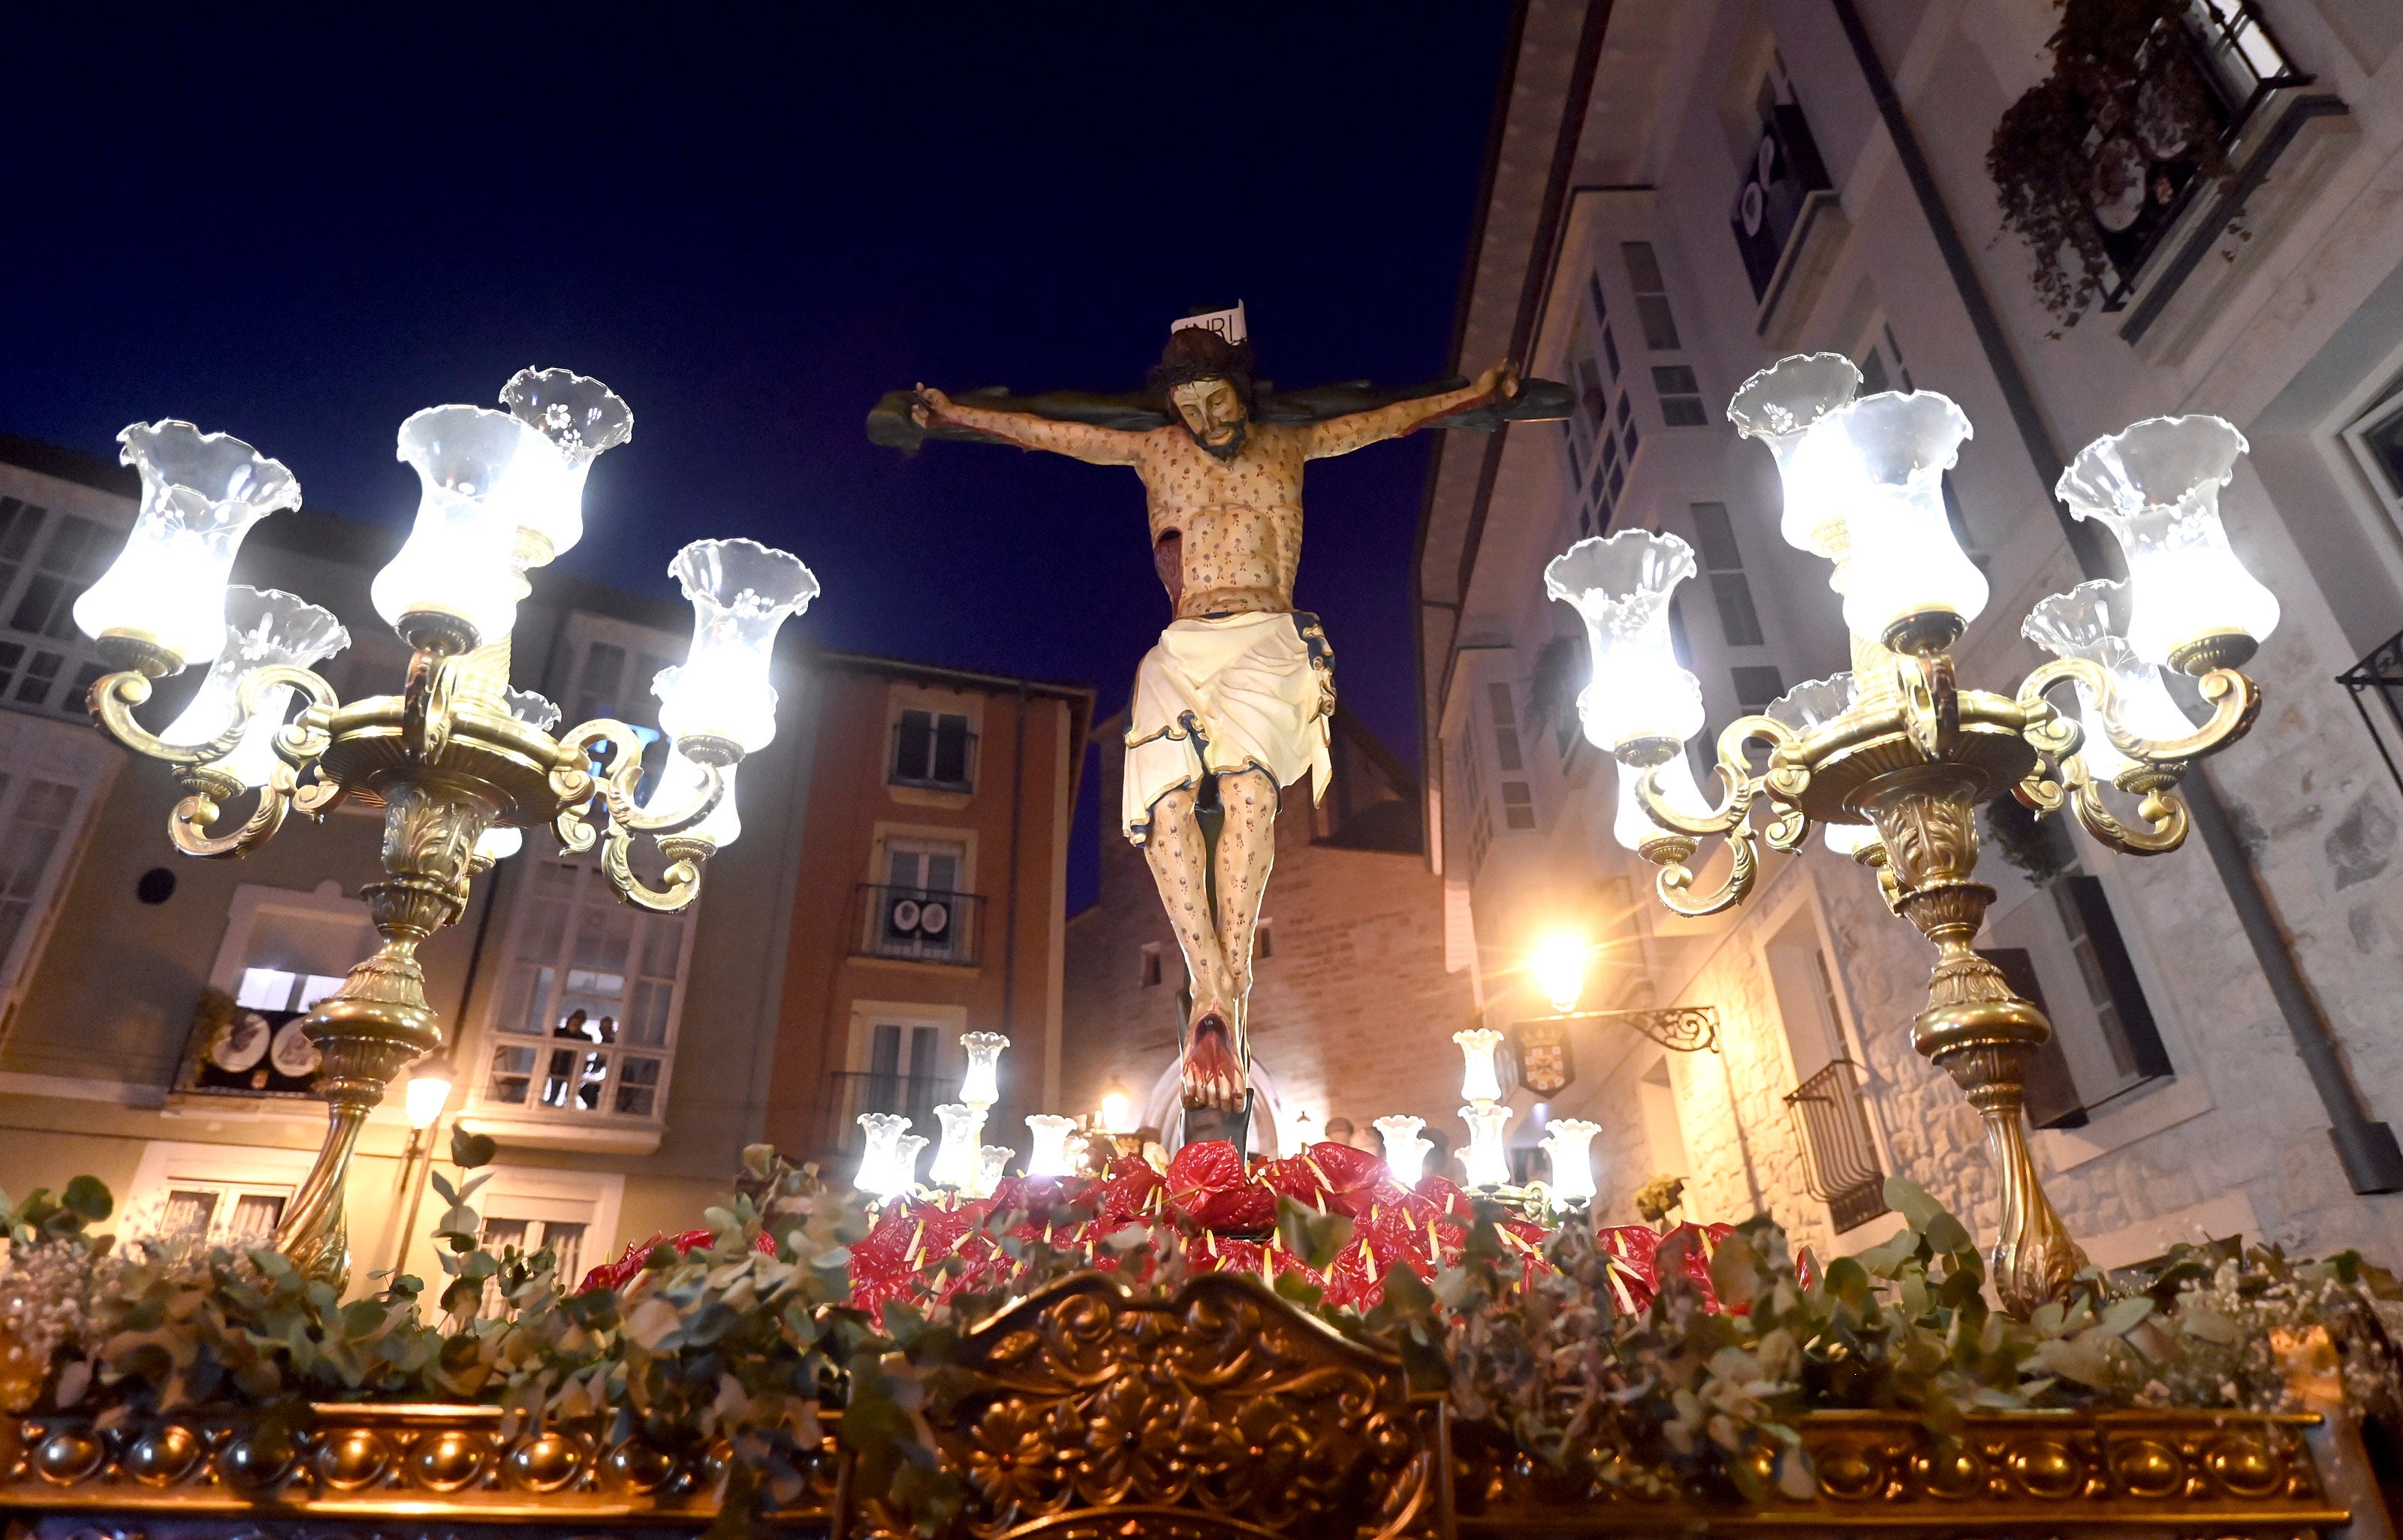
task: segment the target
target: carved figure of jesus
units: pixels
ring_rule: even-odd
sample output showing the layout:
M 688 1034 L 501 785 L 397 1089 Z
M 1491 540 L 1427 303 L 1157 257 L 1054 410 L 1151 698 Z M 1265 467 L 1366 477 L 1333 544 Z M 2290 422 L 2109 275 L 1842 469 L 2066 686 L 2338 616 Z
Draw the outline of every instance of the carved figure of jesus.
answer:
M 1172 422 L 1149 431 L 1120 429 L 959 402 L 921 384 L 911 412 L 920 427 L 954 426 L 1095 464 L 1132 465 L 1145 485 L 1155 562 L 1175 617 L 1138 668 L 1126 734 L 1122 830 L 1145 853 L 1182 950 L 1192 989 L 1181 1061 L 1184 1105 L 1238 1117 L 1246 1109 L 1248 1004 L 1255 927 L 1271 867 L 1280 792 L 1308 772 L 1323 796 L 1330 771 L 1328 720 L 1335 704 L 1331 653 L 1315 616 L 1294 610 L 1293 592 L 1303 535 L 1302 480 L 1307 461 L 1349 452 L 1519 392 L 1516 366 L 1501 363 L 1462 388 L 1305 423 L 1256 422 L 1250 348 L 1199 326 L 1175 329 L 1150 381 Z M 1211 791 L 1223 812 L 1214 858 L 1198 812 Z

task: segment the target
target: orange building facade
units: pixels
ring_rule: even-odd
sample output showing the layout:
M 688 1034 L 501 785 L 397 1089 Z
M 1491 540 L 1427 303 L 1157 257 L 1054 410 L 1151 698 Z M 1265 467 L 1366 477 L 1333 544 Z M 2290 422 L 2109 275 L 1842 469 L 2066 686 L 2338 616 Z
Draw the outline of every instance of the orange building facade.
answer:
M 767 1136 L 789 1156 L 814 1158 L 844 1172 L 856 1150 L 859 1114 L 897 1111 L 930 1137 L 938 1131 L 932 1107 L 953 1099 L 965 1061 L 958 1040 L 965 1031 L 995 1031 L 1010 1038 L 986 1141 L 1024 1147 L 1026 1114 L 1059 1108 L 1062 1065 L 1063 923 L 1070 828 L 1093 697 L 1088 689 L 832 653 L 813 659 L 816 693 L 805 829 L 769 1092 Z

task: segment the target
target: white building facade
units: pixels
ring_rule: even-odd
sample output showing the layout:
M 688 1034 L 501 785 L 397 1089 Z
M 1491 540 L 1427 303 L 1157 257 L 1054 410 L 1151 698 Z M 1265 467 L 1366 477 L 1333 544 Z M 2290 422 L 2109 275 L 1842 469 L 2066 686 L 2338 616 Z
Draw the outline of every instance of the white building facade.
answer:
M 1589 671 L 1578 620 L 1543 594 L 1544 563 L 1582 536 L 1646 527 L 1687 539 L 1702 571 L 1680 591 L 1675 631 L 1716 730 L 1796 685 L 1848 667 L 1844 626 L 1823 563 L 1783 544 L 1775 465 L 1723 418 L 1737 384 L 1782 354 L 1841 351 L 1877 389 L 1935 389 L 1959 401 L 1977 427 L 1949 479 L 1957 529 L 1993 591 L 1956 653 L 1965 685 L 2007 691 L 2047 657 L 2018 631 L 2035 603 L 2107 570 L 2050 494 L 2062 463 L 2092 438 L 2150 415 L 2209 411 L 2235 422 L 2253 446 L 2224 502 L 2238 552 L 2280 597 L 2285 620 L 2249 667 L 2268 702 L 2253 732 L 2190 783 L 2197 828 L 2182 852 L 2139 862 L 2064 830 L 2016 863 L 1987 839 L 1979 875 L 2001 893 L 1978 944 L 2048 1008 L 2059 1038 L 2030 1094 L 2045 1187 L 2097 1262 L 2125 1264 L 2201 1234 L 2403 1255 L 2403 1037 L 2392 1001 L 2403 976 L 2403 805 L 2385 698 L 2338 680 L 2394 663 L 2403 616 L 2403 9 L 2368 0 L 2197 0 L 2174 46 L 2214 82 L 2226 178 L 2150 168 L 2159 196 L 2134 216 L 2098 194 L 2109 267 L 2075 326 L 2044 308 L 2025 243 L 2005 228 L 1986 154 L 2005 110 L 2047 77 L 2059 11 L 2044 1 L 1528 0 L 1501 100 L 1455 348 L 1464 373 L 1507 354 L 1575 390 L 1576 419 L 1438 445 L 1421 527 L 1417 586 L 1431 856 L 1447 883 L 1450 961 L 1473 972 L 1486 1024 L 1506 1030 L 1550 1011 L 1524 964 L 1544 936 L 1563 929 L 1598 944 L 1582 1007 L 1714 1006 L 1717 1051 L 1675 1052 L 1609 1021 L 1570 1027 L 1575 1080 L 1545 1102 L 1521 1088 L 1512 1143 L 1531 1143 L 1545 1117 L 1591 1117 L 1603 1211 L 1632 1222 L 1633 1192 L 1661 1174 L 1686 1177 L 1685 1215 L 1714 1220 L 1769 1211 L 1804 1240 L 1851 1249 L 1894 1224 L 1877 1195 L 1884 1172 L 1906 1174 L 1991 1232 L 1995 1187 L 1975 1114 L 1909 1043 L 1933 950 L 1883 908 L 1870 874 L 1817 844 L 1800 857 L 1772 854 L 1748 904 L 1706 922 L 1672 917 L 1650 893 L 1654 871 L 1612 839 L 1618 769 L 1579 734 L 1573 698 Z

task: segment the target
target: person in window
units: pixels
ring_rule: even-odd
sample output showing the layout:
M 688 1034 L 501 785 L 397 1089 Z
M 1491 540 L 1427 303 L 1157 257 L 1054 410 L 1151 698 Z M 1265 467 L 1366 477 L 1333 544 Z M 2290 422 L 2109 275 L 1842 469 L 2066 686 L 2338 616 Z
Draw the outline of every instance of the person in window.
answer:
M 617 1030 L 614 1017 L 604 1015 L 599 1019 L 593 1040 L 604 1045 L 612 1044 L 616 1041 Z
M 1174 328 L 1148 382 L 1157 428 L 1114 427 L 949 396 L 921 384 L 911 395 L 910 417 L 922 431 L 984 438 L 1134 470 L 1145 486 L 1155 567 L 1174 607 L 1174 619 L 1138 667 L 1126 732 L 1122 831 L 1146 853 L 1187 963 L 1192 996 L 1181 1053 L 1186 1137 L 1245 1137 L 1250 1109 L 1246 1016 L 1257 915 L 1272 862 L 1280 790 L 1310 773 L 1321 796 L 1330 775 L 1328 718 L 1335 705 L 1331 650 L 1316 617 L 1295 609 L 1294 588 L 1303 534 L 1302 485 L 1306 464 L 1509 403 L 1521 395 L 1516 364 L 1499 362 L 1473 382 L 1301 421 L 1258 419 L 1252 348 L 1200 325 Z M 1198 815 L 1213 798 L 1224 812 L 1214 858 Z
M 587 1012 L 580 1007 L 571 1011 L 555 1029 L 554 1037 L 567 1039 L 588 1039 L 586 1027 Z
M 1353 1121 L 1346 1117 L 1337 1117 L 1328 1118 L 1325 1130 L 1326 1141 L 1348 1146 L 1355 1145 L 1356 1131 Z

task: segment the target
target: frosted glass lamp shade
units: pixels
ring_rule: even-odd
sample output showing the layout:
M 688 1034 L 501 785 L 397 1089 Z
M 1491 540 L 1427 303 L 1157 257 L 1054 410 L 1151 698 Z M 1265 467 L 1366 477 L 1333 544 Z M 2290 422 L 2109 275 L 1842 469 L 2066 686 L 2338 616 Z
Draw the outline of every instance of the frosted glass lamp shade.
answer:
M 187 745 L 209 742 L 232 723 L 243 680 L 256 669 L 277 664 L 307 668 L 348 646 L 350 638 L 337 618 L 328 611 L 284 591 L 236 585 L 222 588 L 225 618 L 222 647 L 198 691 L 176 719 L 160 736 L 166 743 Z M 236 749 L 208 768 L 234 777 L 248 789 L 265 785 L 278 761 L 272 741 L 285 723 L 295 691 L 290 686 L 277 686 L 264 691 Z
M 1025 1120 L 1032 1140 L 1026 1170 L 1030 1177 L 1047 1178 L 1071 1175 L 1076 1168 L 1069 1148 L 1069 1138 L 1078 1126 L 1075 1118 L 1050 1114 L 1030 1115 Z
M 854 1181 L 854 1188 L 883 1200 L 913 1186 L 913 1170 L 902 1166 L 900 1142 L 910 1127 L 910 1119 L 896 1114 L 861 1114 L 856 1120 L 864 1134 L 863 1151 Z
M 553 445 L 562 459 L 560 475 L 543 478 L 521 509 L 521 529 L 537 537 L 531 548 L 521 547 L 528 566 L 541 566 L 574 546 L 583 534 L 582 497 L 589 468 L 600 453 L 630 439 L 633 419 L 629 406 L 604 383 L 564 368 L 529 369 L 511 377 L 499 398 L 510 414 L 537 431 Z
M 979 1162 L 975 1180 L 967 1190 L 970 1197 L 980 1199 L 992 1197 L 1007 1173 L 1008 1164 L 1016 1152 L 1010 1147 L 999 1145 L 981 1145 L 979 1152 Z
M 1474 1187 L 1497 1187 L 1510 1185 L 1510 1169 L 1504 1141 L 1505 1130 L 1514 1112 L 1508 1106 L 1495 1103 L 1462 1107 L 1458 1112 L 1470 1128 L 1470 1144 L 1463 1155 L 1467 1186 Z
M 1827 414 L 1852 402 L 1863 379 L 1859 370 L 1843 354 L 1826 353 L 1785 357 L 1747 380 L 1730 401 L 1727 415 L 1741 436 L 1760 440 L 1771 450 L 1780 471 L 1784 503 L 1779 534 L 1789 545 L 1813 555 L 1838 560 L 1844 554 L 1847 524 L 1846 487 L 1829 484 L 1807 465 L 1796 469 L 1797 451 L 1808 430 Z
M 536 691 L 505 687 L 502 692 L 505 704 L 514 717 L 540 731 L 549 732 L 557 727 L 563 715 L 562 710 L 557 704 Z
M 1010 1046 L 1010 1040 L 1003 1034 L 988 1032 L 970 1032 L 962 1035 L 960 1042 L 966 1055 L 967 1065 L 959 1095 L 961 1103 L 979 1108 L 989 1108 L 998 1101 L 997 1068 L 1000 1054 Z
M 423 409 L 406 420 L 397 433 L 397 458 L 411 465 L 421 479 L 421 498 L 412 531 L 400 550 L 374 578 L 369 594 L 380 616 L 397 629 L 411 615 L 435 615 L 466 630 L 473 645 L 494 643 L 509 633 L 525 585 L 516 563 L 517 534 L 528 507 L 553 494 L 565 471 L 561 456 L 542 434 L 507 412 L 454 404 Z
M 1643 807 L 1635 790 L 1646 770 L 1622 763 L 1618 768 L 1618 801 L 1612 826 L 1614 839 L 1628 851 L 1640 852 L 1646 844 L 1672 833 L 1654 821 Z M 1696 783 L 1687 755 L 1678 751 L 1660 766 L 1660 785 L 1674 808 L 1700 816 L 1709 812 L 1711 805 Z
M 1576 607 L 1587 627 L 1592 663 L 1591 680 L 1578 696 L 1579 714 L 1589 740 L 1612 754 L 1637 753 L 1651 762 L 1701 729 L 1704 715 L 1699 683 L 1675 659 L 1668 617 L 1674 588 L 1698 570 L 1691 548 L 1675 536 L 1631 529 L 1604 538 L 1582 539 L 1545 568 L 1547 595 Z
M 667 759 L 646 805 L 646 810 L 663 813 L 690 809 L 699 799 L 707 776 L 705 768 L 671 744 Z M 707 816 L 690 827 L 667 838 L 708 839 L 715 852 L 729 848 L 741 836 L 742 825 L 737 809 L 737 780 L 740 764 L 730 763 L 718 768 L 722 785 L 719 800 Z
M 819 590 L 818 582 L 799 558 L 746 539 L 696 541 L 680 551 L 668 569 L 695 608 L 695 635 L 685 664 L 661 672 L 654 684 L 661 728 L 674 741 L 701 737 L 734 742 L 745 753 L 755 752 L 774 739 L 777 694 L 769 678 L 772 643 L 785 619 L 802 611 Z
M 2192 724 L 2170 695 L 2155 665 L 2142 658 L 2127 639 L 2111 631 L 2114 616 L 2127 616 L 2127 584 L 2097 579 L 2039 602 L 2022 625 L 2022 634 L 2059 658 L 2079 658 L 2099 664 L 2111 677 L 2116 716 L 2123 730 L 2152 741 L 2174 741 L 2192 733 Z M 2091 691 L 2081 682 L 2076 687 L 2084 735 L 2077 756 L 2095 779 L 2111 783 L 2135 764 L 2111 742 Z
M 164 421 L 129 425 L 119 433 L 120 463 L 136 468 L 143 488 L 135 522 L 116 562 L 74 603 L 73 617 L 78 629 L 91 638 L 123 637 L 153 645 L 170 655 L 174 668 L 218 656 L 223 644 L 227 582 L 242 541 L 256 521 L 274 511 L 300 506 L 300 487 L 284 465 L 223 433 L 203 434 L 188 422 Z
M 1843 613 L 1849 629 L 1864 641 L 1906 645 L 1910 636 L 1936 635 L 1946 644 L 1983 610 L 1989 585 L 1952 532 L 1943 498 L 1942 476 L 1956 461 L 1959 445 L 1972 436 L 1971 423 L 1956 404 L 1938 393 L 1924 392 L 1876 394 L 1830 411 L 1804 436 L 1786 475 L 1804 479 L 1847 507 L 1847 568 Z M 1896 634 L 1905 626 L 1914 627 L 1910 636 Z
M 1542 1143 L 1551 1164 L 1550 1192 L 1554 1200 L 1563 1203 L 1590 1203 L 1595 1194 L 1590 1145 L 1592 1139 L 1600 1131 L 1599 1124 L 1578 1118 L 1563 1118 L 1549 1123 Z
M 486 829 L 479 838 L 473 853 L 474 858 L 487 866 L 514 856 L 522 850 L 523 837 L 521 829 L 507 826 L 493 826 Z
M 1857 697 L 1856 680 L 1848 670 L 1821 680 L 1808 681 L 1796 685 L 1767 708 L 1764 714 L 1803 736 L 1834 721 L 1851 709 Z M 1824 840 L 1828 850 L 1850 858 L 1881 838 L 1874 824 L 1829 823 L 1824 825 Z
M 964 1187 L 973 1184 L 979 1160 L 980 1137 L 987 1116 L 987 1109 L 962 1103 L 945 1103 L 933 1109 L 941 1128 L 941 1138 L 929 1175 L 933 1185 Z
M 1426 1158 L 1433 1147 L 1432 1142 L 1423 1137 L 1424 1120 L 1415 1117 L 1394 1115 L 1376 1118 L 1373 1123 L 1383 1140 L 1384 1161 L 1388 1173 L 1396 1184 L 1406 1187 L 1414 1186 L 1424 1176 Z
M 2134 606 L 2127 623 L 2126 639 L 2145 661 L 2193 673 L 2243 663 L 2271 632 L 2281 617 L 2277 598 L 2244 568 L 2229 545 L 2217 499 L 2249 444 L 2233 425 L 2213 415 L 2146 419 L 2086 446 L 2061 477 L 2055 491 L 2077 518 L 2098 520 L 2118 538 L 2129 571 Z
M 1500 1100 L 1502 1093 L 1498 1081 L 1494 1056 L 1504 1035 L 1496 1030 L 1479 1028 L 1455 1032 L 1452 1038 L 1464 1053 L 1465 1072 L 1461 1094 L 1465 1099 L 1479 1103 Z

